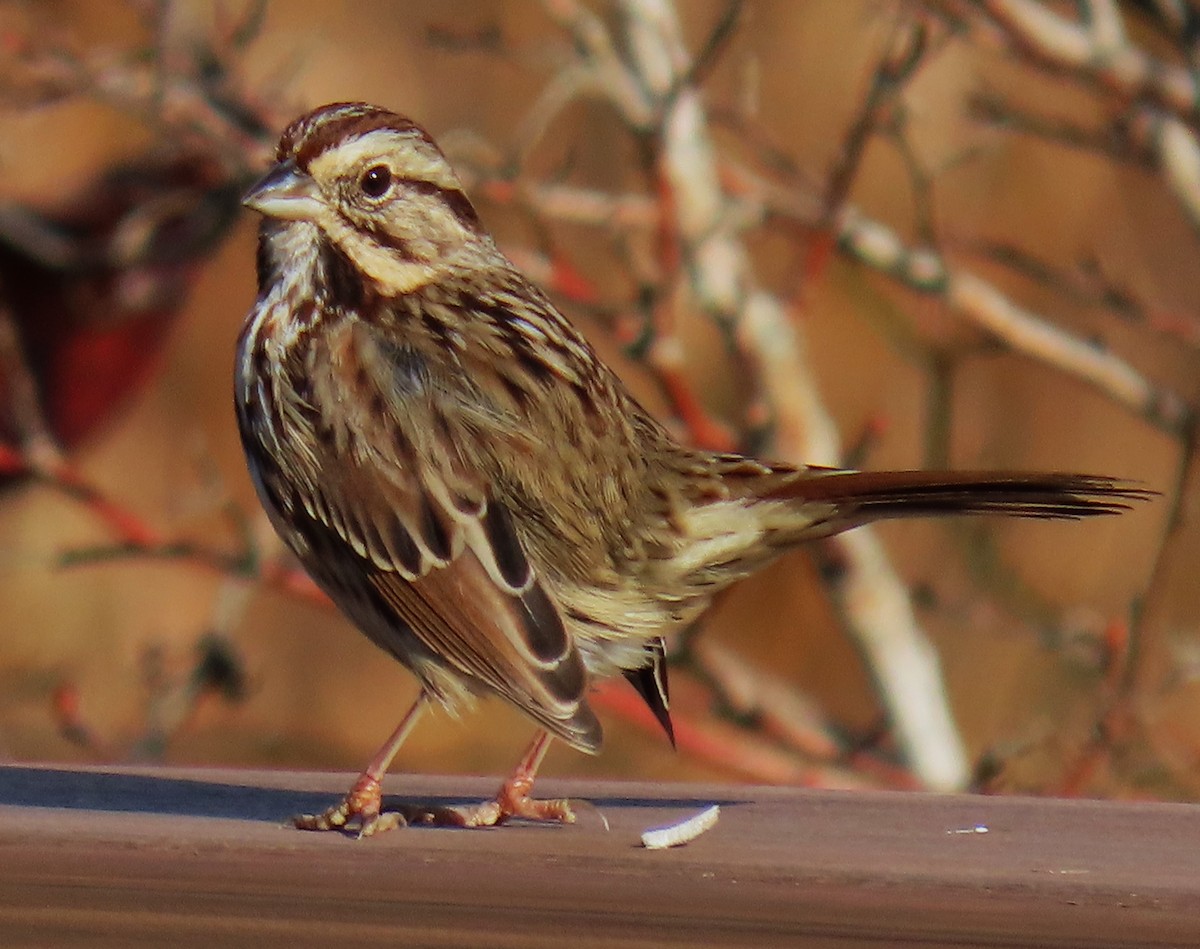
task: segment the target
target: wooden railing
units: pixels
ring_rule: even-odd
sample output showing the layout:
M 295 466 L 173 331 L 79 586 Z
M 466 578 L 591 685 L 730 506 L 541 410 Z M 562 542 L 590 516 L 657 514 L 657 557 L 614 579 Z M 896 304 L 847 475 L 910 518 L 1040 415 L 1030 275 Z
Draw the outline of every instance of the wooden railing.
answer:
M 106 770 L 0 766 L 0 947 L 141 946 L 322 946 L 485 947 L 686 946 L 803 947 L 914 946 L 1200 946 L 1200 808 L 1184 805 L 679 785 L 544 781 L 539 791 L 584 799 L 573 827 L 510 826 L 488 830 L 404 829 L 362 841 L 335 834 L 302 833 L 284 825 L 288 814 L 325 807 L 349 784 L 349 775 L 150 768 Z M 388 789 L 413 800 L 466 801 L 484 797 L 496 786 L 493 778 L 390 777 Z M 718 826 L 682 848 L 649 852 L 639 843 L 642 830 L 686 816 L 715 802 L 722 806 Z

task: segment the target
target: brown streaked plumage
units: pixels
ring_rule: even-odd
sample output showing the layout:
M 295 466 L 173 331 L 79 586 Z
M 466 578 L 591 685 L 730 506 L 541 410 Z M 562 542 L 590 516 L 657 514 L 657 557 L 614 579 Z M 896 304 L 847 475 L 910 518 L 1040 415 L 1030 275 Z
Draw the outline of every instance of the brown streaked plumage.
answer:
M 499 693 L 544 729 L 497 800 L 472 811 L 421 815 L 473 825 L 518 817 L 570 819 L 567 804 L 529 799 L 534 773 L 551 735 L 589 753 L 598 749 L 602 731 L 586 699 L 590 682 L 620 672 L 630 679 L 670 734 L 662 640 L 696 619 L 719 590 L 757 570 L 790 546 L 882 518 L 962 513 L 1067 518 L 1116 513 L 1147 493 L 1115 479 L 1085 475 L 976 472 L 856 472 L 788 466 L 684 447 L 641 408 L 581 335 L 493 244 L 437 145 L 409 119 L 366 104 L 334 104 L 302 117 L 282 135 L 275 167 L 245 199 L 264 215 L 258 259 L 259 296 L 238 343 L 237 414 L 251 470 L 272 522 L 322 588 L 370 639 L 413 671 L 427 694 L 453 706 L 477 693 Z M 367 834 L 401 820 L 379 812 L 379 780 L 424 703 L 419 701 L 341 805 L 299 826 L 324 829 L 354 822 Z

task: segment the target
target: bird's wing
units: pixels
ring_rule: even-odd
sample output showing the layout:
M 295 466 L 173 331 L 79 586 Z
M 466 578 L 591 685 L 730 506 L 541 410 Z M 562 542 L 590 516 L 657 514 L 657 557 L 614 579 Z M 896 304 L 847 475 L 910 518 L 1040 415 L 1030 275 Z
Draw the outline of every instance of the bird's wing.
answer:
M 461 451 L 461 440 L 472 438 L 472 422 L 440 408 L 443 393 L 417 355 L 358 337 L 351 352 L 338 353 L 336 339 L 326 353 L 311 357 L 293 386 L 278 389 L 290 403 L 279 412 L 291 437 L 268 447 L 267 456 L 287 459 L 287 470 L 259 472 L 267 491 L 310 534 L 308 562 L 324 564 L 361 604 L 365 597 L 395 630 L 397 644 L 409 631 L 447 668 L 499 693 L 574 747 L 593 752 L 600 745 L 600 726 L 585 700 L 587 677 L 583 662 L 557 608 L 535 572 L 511 513 L 480 470 L 473 468 Z M 400 657 L 405 651 L 380 643 Z

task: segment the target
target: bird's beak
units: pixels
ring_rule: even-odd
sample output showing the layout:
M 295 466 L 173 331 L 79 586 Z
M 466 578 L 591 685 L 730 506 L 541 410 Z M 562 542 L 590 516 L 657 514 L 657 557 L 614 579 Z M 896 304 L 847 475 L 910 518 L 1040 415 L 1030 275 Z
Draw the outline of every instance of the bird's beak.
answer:
M 320 212 L 321 202 L 316 184 L 310 176 L 299 169 L 292 158 L 276 165 L 246 193 L 241 201 L 245 206 L 266 216 L 290 220 L 312 220 Z

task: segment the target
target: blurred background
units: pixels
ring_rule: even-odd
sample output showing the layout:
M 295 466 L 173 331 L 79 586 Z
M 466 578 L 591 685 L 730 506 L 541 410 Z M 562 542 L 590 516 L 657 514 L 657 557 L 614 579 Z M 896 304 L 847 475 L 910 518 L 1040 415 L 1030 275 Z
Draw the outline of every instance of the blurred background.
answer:
M 1200 338 L 1200 173 L 1197 12 L 1181 0 L 1139 3 L 744 1 L 278 3 L 41 3 L 0 3 L 0 760 L 131 761 L 353 769 L 361 767 L 415 695 L 413 680 L 319 599 L 272 540 L 246 475 L 231 405 L 232 349 L 254 294 L 255 221 L 236 198 L 265 167 L 282 125 L 317 103 L 360 98 L 412 115 L 442 144 L 505 250 L 548 290 L 656 414 L 691 440 L 787 460 L 875 468 L 955 467 L 1086 471 L 1141 480 L 1162 496 L 1121 517 L 1086 523 L 896 523 L 790 555 L 728 595 L 676 651 L 672 686 L 681 747 L 674 752 L 621 682 L 598 694 L 608 741 L 596 759 L 555 747 L 543 773 L 1191 798 L 1200 788 L 1200 607 L 1192 461 Z M 515 762 L 532 726 L 496 701 L 456 719 L 431 715 L 400 754 L 396 770 L 503 773 Z

